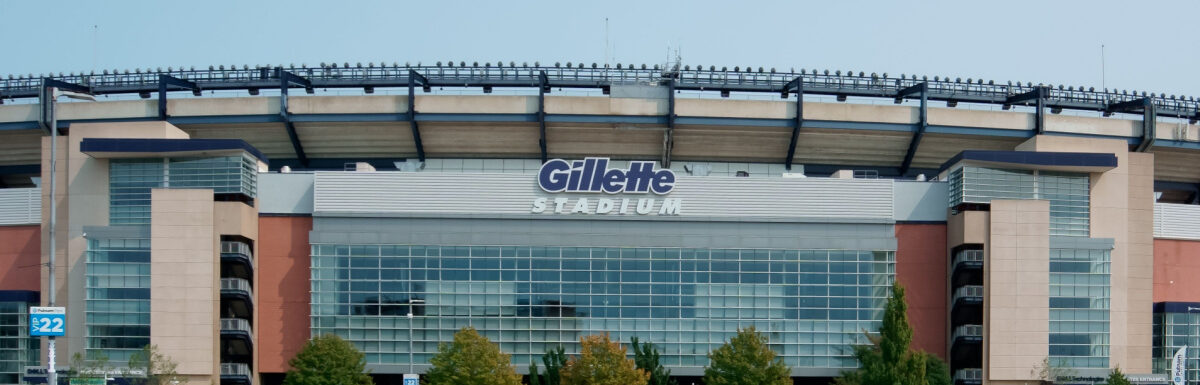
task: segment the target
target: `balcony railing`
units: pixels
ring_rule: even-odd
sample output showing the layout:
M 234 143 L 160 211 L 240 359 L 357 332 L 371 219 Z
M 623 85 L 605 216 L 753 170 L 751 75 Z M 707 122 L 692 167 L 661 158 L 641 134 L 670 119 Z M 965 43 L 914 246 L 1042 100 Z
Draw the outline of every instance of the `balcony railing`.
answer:
M 245 292 L 246 295 L 253 298 L 253 292 L 251 284 L 248 280 L 240 278 L 221 278 L 221 291 L 240 291 Z
M 222 318 L 220 321 L 220 329 L 224 332 L 241 332 L 252 336 L 252 328 L 251 324 L 248 320 L 237 318 Z
M 983 250 L 962 250 L 955 254 L 953 265 L 956 266 L 965 262 L 984 262 L 984 254 Z
M 964 286 L 959 288 L 955 290 L 953 297 L 955 302 L 959 301 L 961 299 L 981 299 L 984 294 L 984 290 L 982 286 L 974 285 L 969 286 Z
M 982 336 L 983 329 L 981 325 L 962 325 L 955 328 L 952 335 L 954 340 L 961 338 L 981 338 Z
M 981 381 L 983 376 L 982 375 L 982 369 L 960 369 L 954 372 L 954 381 Z
M 244 242 L 234 241 L 221 241 L 221 254 L 239 254 L 252 259 L 253 254 L 250 246 Z
M 244 376 L 248 379 L 251 375 L 250 365 L 238 363 L 220 363 L 221 377 L 239 377 Z

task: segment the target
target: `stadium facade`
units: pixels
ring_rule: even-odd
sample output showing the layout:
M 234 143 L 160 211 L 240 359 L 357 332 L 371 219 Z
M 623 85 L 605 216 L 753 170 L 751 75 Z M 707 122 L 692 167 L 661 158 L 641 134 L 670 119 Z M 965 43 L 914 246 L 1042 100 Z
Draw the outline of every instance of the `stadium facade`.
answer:
M 1189 118 L 1195 106 L 1171 97 L 1101 99 L 1036 87 L 997 100 L 968 80 L 963 92 L 946 94 L 946 84 L 904 79 L 876 97 L 920 100 L 918 105 L 796 100 L 796 92 L 865 97 L 865 87 L 830 93 L 828 78 L 696 86 L 683 75 L 647 82 L 638 71 L 612 71 L 601 86 L 530 70 L 514 84 L 490 68 L 467 80 L 410 71 L 386 84 L 363 69 L 361 80 L 324 85 L 365 88 L 407 84 L 409 95 L 287 96 L 286 88 L 318 88 L 312 71 L 261 70 L 261 78 L 224 80 L 194 72 L 120 84 L 64 78 L 37 83 L 45 101 L 61 89 L 101 94 L 145 92 L 162 84 L 160 99 L 0 105 L 0 288 L 0 383 L 41 382 L 47 344 L 29 335 L 28 307 L 48 303 L 50 199 L 57 199 L 57 305 L 67 307 L 67 334 L 57 340 L 58 365 L 77 354 L 121 364 L 145 344 L 156 345 L 192 383 L 278 384 L 289 360 L 310 336 L 334 332 L 365 351 L 370 370 L 386 382 L 403 373 L 424 372 L 438 345 L 463 326 L 473 326 L 511 355 L 519 372 L 554 345 L 576 353 L 580 336 L 600 333 L 655 342 L 674 376 L 701 377 L 708 353 L 744 326 L 762 330 L 798 381 L 820 383 L 856 365 L 849 350 L 878 325 L 891 282 L 906 285 L 915 346 L 948 360 L 957 384 L 1013 384 L 1037 381 L 1045 364 L 1060 368 L 1057 383 L 1096 383 L 1118 366 L 1140 383 L 1166 383 L 1167 361 L 1179 347 L 1200 344 L 1200 275 L 1199 134 Z M 536 95 L 453 95 L 429 91 L 439 83 L 487 87 L 533 85 Z M 782 92 L 789 102 L 676 96 L 688 83 L 705 92 Z M 251 97 L 165 98 L 167 89 L 222 89 L 251 89 Z M 1137 112 L 1140 118 L 1046 114 L 1096 104 L 1113 113 Z M 49 196 L 51 127 L 57 130 L 57 195 Z M 546 96 L 557 87 L 602 87 L 603 96 Z M 1188 351 L 1188 381 L 1200 381 L 1199 351 Z M 1016 111 L 949 108 L 988 100 Z M 25 97 L 18 81 L 9 81 L 1 97 Z M 264 84 L 283 85 L 281 96 L 257 96 Z M 947 101 L 946 109 L 927 106 L 930 99 Z

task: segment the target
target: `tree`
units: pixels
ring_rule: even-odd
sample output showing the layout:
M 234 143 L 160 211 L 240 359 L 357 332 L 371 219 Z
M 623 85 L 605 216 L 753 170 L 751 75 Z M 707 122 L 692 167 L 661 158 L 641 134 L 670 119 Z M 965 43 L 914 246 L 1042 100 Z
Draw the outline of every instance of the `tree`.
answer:
M 454 335 L 453 341 L 448 344 L 439 344 L 438 352 L 431 360 L 432 367 L 427 374 L 427 385 L 521 385 L 521 378 L 513 369 L 510 356 L 500 351 L 499 347 L 480 334 L 472 327 L 464 327 Z
M 1112 370 L 1105 383 L 1107 385 L 1131 385 L 1130 380 L 1123 374 L 1118 366 Z
M 365 371 L 366 360 L 363 353 L 356 349 L 354 345 L 331 333 L 309 339 L 299 353 L 288 362 L 291 368 L 286 374 L 283 385 L 373 385 L 372 379 Z
M 953 382 L 950 374 L 948 365 L 937 356 L 926 352 L 920 352 L 924 356 L 925 366 L 925 377 L 927 385 L 951 385 Z
M 134 385 L 170 385 L 186 380 L 176 372 L 177 364 L 169 357 L 159 352 L 156 345 L 147 345 L 130 356 L 125 377 Z M 135 371 L 142 371 L 143 376 L 136 375 Z
M 109 373 L 113 372 L 113 368 L 109 364 L 109 358 L 102 353 L 96 352 L 91 360 L 85 358 L 83 354 L 79 353 L 73 354 L 70 361 L 70 367 L 73 372 L 72 378 L 105 378 Z
M 560 376 L 562 385 L 646 385 L 649 378 L 649 373 L 637 368 L 633 360 L 626 358 L 626 349 L 618 343 L 611 341 L 608 334 L 588 336 L 581 338 L 581 355 L 571 358 L 563 368 Z
M 1049 384 L 1054 382 L 1061 377 L 1074 377 L 1075 371 L 1064 366 L 1062 362 L 1051 362 L 1050 357 L 1045 357 L 1039 364 L 1032 369 L 1030 374 L 1044 384 Z
M 647 342 L 639 344 L 638 337 L 631 337 L 631 343 L 634 353 L 634 360 L 637 368 L 645 371 L 650 374 L 648 385 L 676 385 L 676 381 L 671 378 L 670 370 L 663 367 L 660 362 L 660 356 L 653 343 Z
M 540 383 L 538 371 L 536 361 L 531 361 L 529 367 L 529 385 L 541 385 Z
M 704 381 L 706 385 L 788 385 L 792 383 L 789 367 L 779 360 L 767 344 L 768 338 L 760 334 L 752 326 L 740 330 L 731 340 L 717 349 L 709 353 L 710 365 L 705 368 Z
M 560 385 L 560 374 L 563 367 L 567 364 L 567 360 L 563 346 L 558 346 L 549 350 L 543 355 L 542 360 L 546 368 L 546 375 L 542 378 L 539 377 L 536 361 L 530 363 L 530 385 L 542 385 L 542 381 L 546 385 Z
M 907 320 L 904 288 L 895 282 L 892 287 L 892 293 L 887 302 L 878 336 L 867 335 L 870 344 L 855 346 L 853 352 L 860 365 L 858 370 L 845 372 L 836 382 L 842 385 L 923 385 L 927 383 L 926 374 L 926 354 L 910 350 L 913 331 Z

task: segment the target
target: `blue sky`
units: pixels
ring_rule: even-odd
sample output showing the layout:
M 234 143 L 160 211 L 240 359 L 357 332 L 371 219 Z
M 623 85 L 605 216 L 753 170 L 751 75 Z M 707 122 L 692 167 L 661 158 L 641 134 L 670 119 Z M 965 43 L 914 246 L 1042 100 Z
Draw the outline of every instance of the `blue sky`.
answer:
M 342 62 L 432 63 L 438 61 L 603 62 L 605 57 L 605 17 L 609 18 L 610 63 L 665 63 L 669 46 L 680 48 L 684 64 L 844 70 L 914 74 L 1101 87 L 1101 44 L 1105 44 L 1106 85 L 1111 88 L 1200 96 L 1200 28 L 1196 27 L 1199 1 L 943 1 L 921 2 L 875 1 L 620 1 L 321 1 L 44 1 L 4 0 L 0 2 L 0 75 L 55 72 L 189 66 Z

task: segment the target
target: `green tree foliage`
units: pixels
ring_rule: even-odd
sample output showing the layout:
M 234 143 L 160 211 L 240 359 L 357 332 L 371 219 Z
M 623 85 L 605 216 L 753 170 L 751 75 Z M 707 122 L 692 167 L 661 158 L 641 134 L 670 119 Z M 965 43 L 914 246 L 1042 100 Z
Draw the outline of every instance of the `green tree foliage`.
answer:
M 767 345 L 768 338 L 760 334 L 751 326 L 738 332 L 729 342 L 709 353 L 710 364 L 705 369 L 704 382 L 708 385 L 788 385 L 793 383 L 790 377 L 790 368 L 783 363 Z
M 953 382 L 950 374 L 948 365 L 937 356 L 926 352 L 920 352 L 924 356 L 925 366 L 925 376 L 927 385 L 951 385 Z
M 536 362 L 531 361 L 529 367 L 529 385 L 541 385 L 540 382 L 539 375 Z
M 1042 361 L 1031 370 L 1030 374 L 1044 384 L 1051 384 L 1061 377 L 1070 377 L 1075 376 L 1076 372 L 1072 369 L 1066 367 L 1062 361 L 1053 362 L 1046 356 Z
M 304 346 L 289 362 L 291 368 L 286 374 L 283 385 L 372 385 L 373 381 L 366 372 L 365 367 L 366 363 L 364 354 L 356 349 L 351 343 L 333 334 L 326 334 L 310 339 Z
M 626 358 L 626 349 L 618 343 L 611 341 L 608 334 L 588 336 L 581 338 L 581 354 L 570 359 L 562 370 L 560 376 L 561 385 L 646 385 L 649 378 L 649 373 L 636 367 L 635 362 L 631 359 Z
M 1118 366 L 1112 370 L 1105 383 L 1107 385 L 1131 385 L 1131 383 L 1127 377 L 1123 374 Z
M 499 347 L 480 334 L 472 327 L 465 327 L 455 334 L 452 343 L 439 345 L 438 352 L 431 360 L 432 367 L 426 375 L 428 385 L 521 385 L 521 377 L 513 369 L 510 356 L 501 352 Z
M 96 353 L 92 359 L 86 359 L 82 353 L 74 353 L 70 359 L 71 377 L 78 378 L 105 378 L 113 369 L 109 364 L 109 358 L 102 353 Z
M 892 295 L 887 301 L 878 337 L 867 334 L 871 344 L 854 346 L 854 354 L 860 365 L 858 370 L 845 372 L 835 383 L 842 385 L 925 385 L 928 381 L 926 377 L 926 354 L 910 350 L 913 332 L 907 320 L 904 288 L 895 282 L 892 287 Z
M 534 382 L 537 375 L 535 362 L 531 362 L 531 385 L 560 385 L 560 376 L 562 369 L 568 362 L 563 346 L 558 346 L 550 349 L 543 355 L 542 360 L 545 367 L 545 375 L 540 377 L 540 382 Z
M 631 337 L 631 345 L 634 351 L 634 360 L 637 368 L 645 371 L 650 374 L 648 385 L 676 385 L 676 383 L 671 377 L 670 370 L 663 367 L 660 362 L 660 356 L 654 345 L 649 342 L 639 343 L 638 337 Z
M 141 350 L 131 355 L 128 363 L 126 376 L 132 385 L 168 385 L 185 382 L 185 378 L 179 375 L 176 370 L 178 364 L 169 357 L 159 352 L 155 345 L 147 345 Z M 143 371 L 144 377 L 130 374 L 136 371 Z

